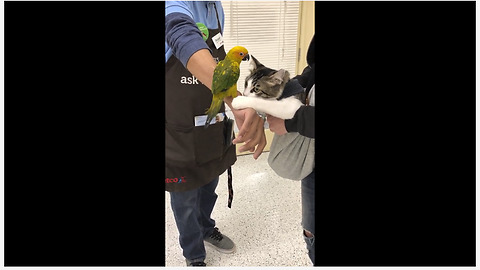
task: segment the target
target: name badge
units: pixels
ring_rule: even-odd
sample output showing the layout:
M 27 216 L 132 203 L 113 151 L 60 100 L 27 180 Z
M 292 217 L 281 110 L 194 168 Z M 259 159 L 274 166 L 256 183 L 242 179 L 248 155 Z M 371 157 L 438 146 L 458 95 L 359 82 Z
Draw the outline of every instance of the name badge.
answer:
M 223 35 L 222 37 L 221 33 L 218 33 L 218 34 L 212 37 L 212 40 L 216 48 L 217 49 L 218 49 L 222 46 L 224 45 Z
M 196 127 L 205 125 L 207 119 L 207 115 L 203 115 L 199 116 L 195 116 L 194 118 L 194 122 Z M 211 125 L 224 120 L 224 114 L 222 113 L 218 113 L 211 121 L 210 123 Z

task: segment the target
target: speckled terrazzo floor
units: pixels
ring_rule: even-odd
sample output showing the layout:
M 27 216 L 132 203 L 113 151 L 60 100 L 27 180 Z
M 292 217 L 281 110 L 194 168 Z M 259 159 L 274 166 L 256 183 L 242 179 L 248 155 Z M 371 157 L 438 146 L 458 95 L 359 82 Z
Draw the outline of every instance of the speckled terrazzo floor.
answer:
M 234 197 L 231 209 L 227 207 L 228 194 L 226 173 L 222 174 L 216 191 L 218 198 L 212 216 L 220 230 L 234 241 L 237 247 L 236 253 L 230 254 L 222 254 L 210 247 L 206 246 L 207 254 L 205 262 L 208 266 L 218 267 L 227 266 L 243 266 L 247 267 L 264 266 L 279 266 L 302 267 L 312 266 L 307 254 L 306 245 L 302 237 L 301 216 L 301 204 L 300 181 L 289 180 L 278 177 L 267 164 L 268 152 L 264 152 L 256 161 L 249 155 L 239 156 L 236 163 L 232 168 L 233 179 Z M 166 192 L 166 227 L 165 247 L 166 251 L 166 266 L 174 267 L 186 265 L 178 240 L 178 234 L 170 204 L 169 192 Z

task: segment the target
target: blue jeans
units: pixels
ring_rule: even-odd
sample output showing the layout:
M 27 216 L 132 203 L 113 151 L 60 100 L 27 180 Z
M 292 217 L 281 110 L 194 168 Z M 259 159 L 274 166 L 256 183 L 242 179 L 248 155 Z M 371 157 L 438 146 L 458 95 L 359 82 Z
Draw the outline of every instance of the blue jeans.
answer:
M 171 205 L 179 233 L 179 241 L 183 251 L 183 256 L 187 259 L 194 262 L 202 261 L 207 257 L 203 240 L 212 233 L 215 226 L 215 221 L 210 217 L 218 196 L 215 192 L 219 180 L 218 176 L 210 183 L 197 189 L 183 192 L 170 192 L 171 201 Z
M 301 181 L 302 208 L 302 223 L 303 229 L 310 232 L 314 236 L 310 237 L 307 237 L 304 231 L 303 236 L 305 241 L 307 245 L 308 254 L 313 264 L 315 265 L 315 169 L 311 174 L 306 177 Z

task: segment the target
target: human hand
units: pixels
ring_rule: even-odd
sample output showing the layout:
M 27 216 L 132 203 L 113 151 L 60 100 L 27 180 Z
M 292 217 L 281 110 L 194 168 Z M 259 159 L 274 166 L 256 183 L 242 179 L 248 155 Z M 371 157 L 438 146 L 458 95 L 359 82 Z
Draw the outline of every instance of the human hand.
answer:
M 264 120 L 258 115 L 254 109 L 249 108 L 238 110 L 232 108 L 232 113 L 233 113 L 239 130 L 238 137 L 233 140 L 234 144 L 245 142 L 245 144 L 239 148 L 240 153 L 241 152 L 249 151 L 254 153 L 253 158 L 256 159 L 262 154 L 262 152 L 266 145 L 266 139 L 264 131 Z
M 287 131 L 285 125 L 285 120 L 267 114 L 267 123 L 268 121 L 270 131 L 271 131 L 278 135 L 283 135 L 287 133 Z

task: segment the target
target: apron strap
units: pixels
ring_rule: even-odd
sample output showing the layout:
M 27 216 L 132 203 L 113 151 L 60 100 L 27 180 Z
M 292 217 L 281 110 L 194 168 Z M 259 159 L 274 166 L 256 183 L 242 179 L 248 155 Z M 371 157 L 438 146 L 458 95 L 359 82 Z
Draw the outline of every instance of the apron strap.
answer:
M 213 3 L 214 5 L 215 10 L 216 14 L 217 22 L 219 30 L 220 28 L 220 33 L 222 33 L 222 30 L 221 25 L 219 19 L 218 11 L 217 10 L 216 3 Z
M 232 182 L 233 178 L 232 175 L 232 171 L 231 166 L 227 169 L 228 183 L 228 194 L 229 192 L 228 201 L 228 208 L 231 208 L 231 206 L 233 199 L 233 189 Z M 214 3 L 214 6 L 216 14 L 218 26 L 219 30 L 220 28 L 220 33 L 222 33 L 222 28 L 219 19 L 218 11 L 217 10 L 216 3 Z
M 227 169 L 228 181 L 228 190 L 229 194 L 228 201 L 228 208 L 231 208 L 231 206 L 233 199 L 233 192 L 232 179 L 231 166 Z

